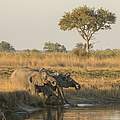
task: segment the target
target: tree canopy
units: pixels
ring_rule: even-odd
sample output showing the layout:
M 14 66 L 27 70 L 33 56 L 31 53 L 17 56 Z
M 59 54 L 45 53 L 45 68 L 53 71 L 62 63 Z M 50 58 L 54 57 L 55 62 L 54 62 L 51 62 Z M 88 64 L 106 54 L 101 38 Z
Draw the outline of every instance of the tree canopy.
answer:
M 12 47 L 14 46 L 9 45 L 11 44 L 5 41 L 1 41 L 0 44 L 0 51 L 11 52 L 9 51 L 14 51 L 16 50 Z
M 46 42 L 45 42 L 43 50 L 46 52 L 66 52 L 66 50 L 65 46 L 58 43 Z
M 90 41 L 94 35 L 94 34 L 100 30 L 107 30 L 111 29 L 111 24 L 114 24 L 116 20 L 115 14 L 111 12 L 108 10 L 101 8 L 97 9 L 93 8 L 90 8 L 86 6 L 81 6 L 83 7 L 79 7 L 74 9 L 70 12 L 66 12 L 64 16 L 63 15 L 59 22 L 60 29 L 65 31 L 68 30 L 76 29 L 80 34 L 85 41 L 87 46 L 86 49 L 87 52 L 89 52 L 90 46 Z

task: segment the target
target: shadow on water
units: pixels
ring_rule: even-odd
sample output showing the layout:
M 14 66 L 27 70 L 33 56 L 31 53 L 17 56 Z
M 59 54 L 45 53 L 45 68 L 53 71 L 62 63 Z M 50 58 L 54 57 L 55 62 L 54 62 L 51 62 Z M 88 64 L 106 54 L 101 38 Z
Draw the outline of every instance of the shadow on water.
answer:
M 46 107 L 48 108 L 43 107 L 44 105 L 43 101 L 44 101 L 41 97 L 35 96 L 30 95 L 28 92 L 24 91 L 17 91 L 13 92 L 0 92 L 0 111 L 1 109 L 4 113 L 7 120 L 24 120 L 28 119 L 31 120 L 30 118 L 34 116 L 35 118 L 35 120 L 36 120 L 36 117 L 39 117 L 39 119 L 44 120 L 63 120 L 63 108 L 61 107 L 54 107 L 56 108 Z M 34 108 L 35 112 L 34 110 L 34 113 L 38 111 L 40 112 L 36 114 L 30 114 L 28 111 L 30 110 L 33 110 Z M 0 120 L 2 120 L 2 118 L 0 115 Z M 38 109 L 40 110 L 36 110 L 35 109 L 39 108 Z M 29 107 L 31 106 L 32 108 Z M 32 116 L 30 115 L 34 115 Z M 27 112 L 26 110 L 27 109 Z
M 15 111 L 7 112 L 6 115 L 7 120 L 120 120 L 120 105 L 116 104 L 118 105 L 108 105 L 104 106 L 100 105 L 98 106 L 88 106 L 70 107 L 66 107 L 64 108 L 60 106 L 56 107 L 51 107 L 43 108 L 41 107 L 40 111 L 33 114 L 26 114 L 26 112 L 22 111 Z M 6 107 L 15 108 L 17 103 L 31 104 L 33 105 L 34 104 L 36 108 L 36 105 L 38 105 L 40 100 L 34 96 L 31 96 L 27 93 L 23 91 L 18 91 L 20 92 L 8 93 L 0 93 L 0 107 L 2 106 L 1 103 L 3 103 L 3 106 Z
M 45 110 L 41 111 L 38 113 L 31 115 L 32 116 L 28 119 L 24 119 L 27 120 L 120 120 L 120 108 L 117 104 L 117 106 L 113 106 L 114 105 L 110 106 L 100 106 L 88 107 L 72 108 L 66 108 L 68 109 L 60 107 L 59 107 L 55 109 L 51 108 L 43 109 Z
M 16 91 L 12 92 L 0 92 L 0 109 L 5 116 L 7 120 L 24 120 L 24 118 L 28 117 L 29 113 L 28 114 L 29 110 L 34 111 L 36 111 L 40 108 L 37 106 L 43 106 L 43 102 L 41 101 L 43 101 L 40 97 L 31 95 L 28 92 L 24 91 Z M 2 116 L 0 111 L 0 120 L 2 120 Z
M 64 114 L 64 109 L 61 107 L 57 107 L 56 109 L 49 107 L 47 108 L 46 108 L 42 111 L 31 116 L 28 120 L 38 120 L 36 119 L 43 120 L 63 120 Z
M 61 107 L 53 108 L 49 107 L 47 108 L 42 108 L 44 109 L 40 111 L 35 113 L 28 116 L 29 115 L 25 116 L 27 115 L 22 112 L 23 113 L 14 113 L 10 114 L 7 116 L 7 120 L 63 120 L 64 118 L 64 109 Z
M 7 120 L 120 120 L 120 106 L 116 105 L 118 106 L 96 106 L 88 107 L 72 108 L 67 108 L 59 107 L 55 108 L 47 107 L 49 108 L 44 108 L 38 112 L 30 115 L 31 116 L 25 116 L 25 114 L 16 114 L 16 115 L 14 114 L 7 116 Z

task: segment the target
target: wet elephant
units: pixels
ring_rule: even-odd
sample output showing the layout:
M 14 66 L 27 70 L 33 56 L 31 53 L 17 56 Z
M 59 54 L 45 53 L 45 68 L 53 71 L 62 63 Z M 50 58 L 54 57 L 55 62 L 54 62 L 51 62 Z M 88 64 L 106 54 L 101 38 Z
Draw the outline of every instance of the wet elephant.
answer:
M 46 72 L 48 76 L 50 76 L 55 79 L 57 86 L 58 93 L 59 95 L 57 96 L 61 97 L 59 98 L 63 100 L 63 103 L 69 103 L 65 97 L 63 90 L 63 88 L 66 88 L 73 87 L 77 90 L 80 90 L 81 87 L 79 83 L 78 83 L 74 80 L 73 79 L 70 74 L 71 73 L 62 74 L 64 73 L 59 73 L 55 71 L 52 71 L 44 68 L 41 70 Z
M 57 101 L 59 101 L 59 99 L 56 89 L 57 85 L 56 87 L 56 82 L 54 78 L 47 75 L 46 72 L 41 71 L 38 69 L 22 68 L 19 69 L 17 69 L 12 73 L 11 78 L 11 82 L 14 83 L 16 83 L 14 84 L 21 88 L 21 90 L 27 90 L 25 91 L 30 92 L 31 95 L 36 95 L 36 93 L 39 94 L 39 93 L 43 93 L 47 98 L 47 103 L 51 101 L 48 100 L 56 99 L 52 101 L 58 102 L 58 104 L 61 103 Z M 57 104 L 56 102 L 55 104 Z

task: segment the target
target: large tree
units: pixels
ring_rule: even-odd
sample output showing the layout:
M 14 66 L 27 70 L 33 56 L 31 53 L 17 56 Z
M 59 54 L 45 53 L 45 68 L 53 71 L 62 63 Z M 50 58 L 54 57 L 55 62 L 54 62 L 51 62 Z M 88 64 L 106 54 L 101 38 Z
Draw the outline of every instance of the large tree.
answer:
M 79 7 L 74 9 L 70 12 L 66 12 L 64 16 L 63 15 L 59 22 L 60 29 L 65 31 L 68 30 L 76 29 L 80 34 L 85 41 L 86 45 L 86 52 L 89 52 L 91 43 L 91 40 L 95 33 L 101 30 L 107 30 L 111 29 L 111 24 L 114 24 L 116 19 L 115 14 L 111 12 L 108 10 L 102 8 L 98 9 L 90 8 L 86 6 L 81 6 L 83 7 Z

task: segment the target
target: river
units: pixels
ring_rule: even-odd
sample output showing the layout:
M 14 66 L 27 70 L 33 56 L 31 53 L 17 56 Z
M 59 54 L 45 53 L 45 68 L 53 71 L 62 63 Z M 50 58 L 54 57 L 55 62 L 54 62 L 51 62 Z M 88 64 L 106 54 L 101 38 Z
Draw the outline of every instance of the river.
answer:
M 120 106 L 118 105 L 111 105 L 109 106 L 85 106 L 70 108 L 64 108 L 58 107 L 57 109 L 49 108 L 43 110 L 38 113 L 31 115 L 30 118 L 24 120 L 120 120 Z
M 98 105 L 99 106 L 88 106 L 74 107 L 68 108 L 70 107 L 62 108 L 61 107 L 53 108 L 49 107 L 40 111 L 29 116 L 26 117 L 28 118 L 22 117 L 22 115 L 19 115 L 20 120 L 116 120 L 120 120 L 120 106 L 118 105 L 110 105 L 104 106 L 106 105 L 102 106 Z M 18 118 L 14 118 L 14 119 L 12 118 L 11 120 L 19 120 Z

